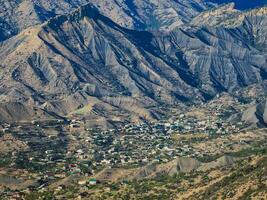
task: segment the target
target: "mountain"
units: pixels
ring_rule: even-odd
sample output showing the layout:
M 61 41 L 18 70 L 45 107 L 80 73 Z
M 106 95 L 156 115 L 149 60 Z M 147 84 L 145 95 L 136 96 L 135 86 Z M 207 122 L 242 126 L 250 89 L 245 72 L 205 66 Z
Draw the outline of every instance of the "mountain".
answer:
M 182 62 L 182 66 L 188 69 L 192 76 L 189 82 L 191 83 L 195 82 L 198 88 L 210 95 L 223 91 L 231 92 L 238 87 L 244 87 L 261 81 L 266 78 L 266 20 L 266 8 L 262 8 L 243 13 L 234 10 L 233 5 L 230 4 L 202 13 L 191 21 L 189 25 L 178 27 L 171 32 L 171 36 L 167 35 L 162 41 L 165 46 L 172 47 L 163 53 L 167 54 L 172 51 L 172 59 L 178 58 Z
M 267 5 L 267 1 L 265 0 L 248 0 L 244 1 L 236 0 L 210 0 L 210 1 L 218 4 L 222 4 L 233 3 L 231 2 L 235 3 L 235 7 L 240 10 L 244 10 L 249 9 L 260 7 Z
M 197 26 L 191 23 L 179 26 L 168 32 L 156 31 L 152 32 L 129 30 L 119 25 L 101 14 L 96 7 L 88 4 L 79 8 L 70 14 L 57 16 L 40 25 L 29 28 L 17 35 L 0 43 L 0 102 L 0 108 L 10 115 L 2 116 L 2 120 L 20 120 L 25 119 L 81 115 L 95 121 L 107 121 L 111 120 L 120 121 L 137 121 L 147 119 L 157 119 L 162 113 L 158 108 L 159 106 L 168 107 L 185 102 L 195 103 L 208 100 L 220 92 L 225 91 L 230 92 L 235 90 L 266 79 L 267 70 L 266 65 L 266 54 L 264 50 L 266 46 L 266 9 L 251 11 L 239 24 L 232 26 L 219 25 L 215 26 Z M 14 114 L 18 108 L 26 112 Z
M 196 93 L 192 87 L 185 84 L 180 78 L 176 70 L 169 66 L 162 60 L 145 49 L 149 47 L 154 48 L 150 42 L 153 35 L 147 32 L 130 31 L 121 27 L 99 13 L 90 5 L 82 7 L 69 15 L 63 15 L 55 18 L 42 25 L 28 29 L 1 44 L 1 83 L 1 101 L 6 102 L 23 102 L 29 107 L 35 106 L 39 108 L 65 116 L 75 111 L 80 112 L 90 113 L 90 116 L 95 114 L 107 117 L 109 111 L 113 113 L 126 109 L 145 117 L 149 118 L 151 114 L 143 109 L 144 105 L 152 106 L 163 100 L 171 103 L 179 93 L 185 94 L 180 88 L 183 88 L 191 93 Z M 106 110 L 108 113 L 98 113 Z M 153 65 L 157 63 L 157 70 Z
M 0 0 L 2 6 L 0 9 L 0 41 L 6 39 L 31 26 L 43 23 L 49 19 L 62 14 L 68 14 L 79 7 L 88 3 L 92 3 L 101 13 L 120 25 L 127 28 L 138 30 L 171 30 L 178 26 L 191 21 L 194 17 L 203 12 L 217 7 L 218 4 L 234 2 L 233 6 L 238 9 L 252 8 L 264 6 L 267 2 L 264 0 L 257 0 L 248 2 L 220 0 L 164 0 L 157 1 L 151 0 L 132 0 L 134 1 L 124 0 L 119 1 L 117 0 L 74 0 L 70 1 L 66 0 L 59 0 L 55 1 L 49 0 L 12 0 L 8 1 L 4 0 Z
M 195 16 L 204 10 L 214 7 L 214 4 L 200 0 L 181 0 L 177 1 L 169 0 L 162 0 L 158 1 L 150 0 L 120 0 L 122 1 L 114 0 L 71 0 L 73 1 L 65 0 L 8 0 L 0 0 L 1 7 L 0 10 L 0 42 L 14 35 L 27 28 L 44 22 L 51 18 L 55 17 L 56 15 L 67 14 L 73 11 L 79 7 L 88 3 L 91 3 L 95 5 L 101 13 L 110 18 L 117 23 L 124 27 L 140 30 L 151 29 L 171 29 L 171 28 L 182 24 L 191 20 L 191 18 Z

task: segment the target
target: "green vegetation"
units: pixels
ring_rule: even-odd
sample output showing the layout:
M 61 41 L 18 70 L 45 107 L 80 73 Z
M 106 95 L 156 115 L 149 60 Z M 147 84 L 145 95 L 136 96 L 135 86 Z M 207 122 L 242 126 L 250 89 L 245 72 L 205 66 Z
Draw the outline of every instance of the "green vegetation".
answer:
M 208 163 L 214 161 L 222 156 L 223 155 L 205 155 L 202 157 L 198 157 L 197 160 L 204 163 Z
M 266 191 L 266 187 L 267 186 L 262 183 L 262 177 L 266 175 L 267 173 L 265 169 L 267 165 L 267 159 L 266 157 L 262 157 L 262 158 L 256 165 L 252 165 L 247 161 L 246 160 L 238 163 L 238 165 L 233 168 L 232 171 L 233 171 L 229 176 L 225 176 L 221 181 L 215 183 L 202 193 L 197 195 L 196 198 L 199 199 L 208 199 L 215 195 L 221 190 L 223 189 L 223 199 L 227 197 L 228 198 L 232 198 L 235 193 L 236 192 L 232 189 L 234 188 L 238 188 L 238 184 L 241 184 L 245 182 L 245 183 L 251 180 L 252 181 L 257 181 L 257 183 L 253 189 L 249 188 L 243 195 L 241 199 L 251 199 L 251 195 L 253 194 L 257 194 L 262 191 Z
M 128 199 L 148 200 L 152 199 L 159 200 L 167 200 L 171 199 L 175 196 L 180 192 L 184 191 L 181 185 L 182 181 L 187 181 L 189 184 L 194 182 L 194 179 L 204 174 L 198 172 L 194 172 L 189 174 L 183 173 L 176 174 L 173 176 L 163 175 L 159 175 L 156 177 L 151 179 L 147 179 L 128 181 L 123 181 L 119 183 L 107 185 L 102 187 L 98 187 L 98 190 L 105 191 L 105 187 L 109 187 L 111 191 L 107 192 L 98 192 L 102 194 L 99 196 L 93 196 L 92 199 L 121 199 L 130 200 Z
M 221 118 L 225 120 L 232 116 L 233 114 L 238 113 L 238 109 L 237 111 L 234 107 L 229 107 L 221 114 Z
M 26 194 L 25 199 L 26 200 L 35 200 L 39 199 L 44 200 L 50 200 L 54 199 L 54 196 L 52 192 L 47 191 L 45 192 L 32 192 L 28 194 Z
M 9 166 L 12 162 L 11 155 L 1 155 L 0 158 L 0 167 L 5 167 Z
M 252 98 L 244 96 L 237 96 L 238 101 L 243 104 L 248 104 L 252 102 Z
M 239 150 L 241 151 L 228 153 L 226 154 L 232 156 L 237 157 L 247 157 L 253 155 L 266 155 L 267 153 L 267 146 L 266 141 L 261 141 L 263 142 L 259 142 L 255 144 L 251 147 L 245 149 Z
M 15 162 L 17 167 L 21 169 L 26 169 L 32 172 L 44 172 L 50 169 L 51 169 L 51 165 L 50 167 L 47 163 L 40 163 L 32 161 L 32 163 L 27 156 L 28 155 L 22 154 L 24 153 L 20 153 L 20 155 L 19 153 Z

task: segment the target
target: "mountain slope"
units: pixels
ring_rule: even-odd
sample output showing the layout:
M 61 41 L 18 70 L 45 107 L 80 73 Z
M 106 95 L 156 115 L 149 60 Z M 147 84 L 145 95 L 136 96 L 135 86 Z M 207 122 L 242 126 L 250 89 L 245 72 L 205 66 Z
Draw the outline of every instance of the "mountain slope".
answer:
M 240 18 L 239 13 L 240 12 L 233 10 L 232 4 L 215 9 L 214 11 L 206 12 L 195 18 L 190 24 L 174 29 L 171 33 L 164 36 L 161 35 L 157 41 L 158 45 L 161 49 L 163 54 L 168 54 L 170 60 L 180 60 L 185 70 L 189 71 L 191 79 L 189 83 L 193 83 L 210 95 L 214 95 L 214 93 L 224 91 L 230 92 L 239 87 L 243 87 L 260 82 L 266 78 L 266 29 L 267 17 L 266 13 L 267 9 L 263 8 L 250 11 L 247 13 L 241 13 L 244 19 L 237 24 L 233 25 L 222 23 L 210 26 L 210 24 L 215 24 L 211 20 L 218 22 L 215 16 L 219 16 L 223 13 L 228 16 L 229 21 L 236 21 Z M 205 19 L 204 14 L 208 20 L 205 24 Z M 237 15 L 232 15 L 232 13 L 237 13 Z M 185 78 L 184 74 L 182 77 Z
M 107 18 L 99 14 L 95 9 L 89 5 L 83 7 L 70 15 L 56 17 L 43 25 L 26 30 L 16 37 L 2 43 L 0 56 L 2 61 L 1 70 L 1 94 L 2 101 L 21 101 L 29 105 L 35 104 L 40 107 L 59 114 L 65 115 L 87 106 L 91 101 L 97 101 L 86 112 L 94 114 L 107 116 L 107 113 L 96 113 L 108 109 L 116 110 L 124 108 L 144 117 L 150 117 L 150 114 L 143 110 L 144 105 L 154 105 L 162 100 L 171 103 L 175 98 L 173 92 L 183 95 L 182 87 L 194 94 L 194 90 L 180 79 L 179 74 L 165 63 L 140 47 L 140 43 L 149 39 L 152 35 L 146 32 L 130 31 L 122 28 Z M 159 70 L 164 68 L 166 75 L 158 73 L 154 68 L 156 62 Z M 171 83 L 171 78 L 176 79 L 175 83 Z M 156 96 L 164 96 L 156 101 Z M 135 37 L 142 39 L 136 41 Z
M 206 26 L 198 27 L 190 25 L 183 25 L 168 33 L 156 32 L 134 31 L 123 28 L 98 12 L 96 8 L 89 4 L 78 9 L 71 14 L 58 16 L 39 26 L 27 29 L 15 37 L 0 43 L 0 80 L 1 102 L 19 102 L 26 106 L 41 109 L 45 112 L 64 116 L 71 115 L 80 115 L 95 119 L 116 119 L 122 121 L 129 116 L 129 121 L 136 121 L 146 119 L 153 119 L 159 117 L 158 109 L 156 109 L 159 105 L 170 106 L 183 102 L 198 102 L 208 100 L 220 92 L 224 91 L 231 92 L 238 88 L 259 82 L 266 78 L 266 57 L 265 52 L 260 50 L 266 43 L 266 32 L 261 24 L 266 22 L 266 14 L 253 14 L 238 26 L 230 27 L 221 26 L 215 27 Z M 254 41 L 248 39 L 257 28 L 257 34 L 253 35 Z M 251 26 L 249 30 L 247 26 L 249 22 Z

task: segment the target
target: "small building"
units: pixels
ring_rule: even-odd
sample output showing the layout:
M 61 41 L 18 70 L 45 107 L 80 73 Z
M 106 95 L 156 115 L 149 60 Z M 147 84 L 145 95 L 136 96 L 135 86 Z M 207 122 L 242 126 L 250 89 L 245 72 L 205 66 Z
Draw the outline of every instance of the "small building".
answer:
M 89 185 L 96 185 L 97 183 L 97 179 L 93 178 L 92 178 L 88 180 Z
M 81 185 L 86 185 L 87 181 L 86 183 L 86 180 L 82 180 L 78 181 L 78 184 Z

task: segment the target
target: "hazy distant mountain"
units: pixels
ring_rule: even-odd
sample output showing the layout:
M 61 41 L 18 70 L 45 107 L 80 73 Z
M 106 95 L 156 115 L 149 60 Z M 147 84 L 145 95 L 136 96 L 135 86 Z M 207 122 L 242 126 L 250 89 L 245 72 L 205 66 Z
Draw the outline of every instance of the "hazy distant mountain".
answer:
M 231 2 L 235 3 L 235 7 L 238 9 L 245 10 L 245 9 L 249 9 L 253 8 L 260 7 L 267 5 L 267 0 L 210 0 L 210 1 L 218 4 L 233 3 Z
M 69 14 L 56 17 L 43 24 L 25 30 L 10 39 L 0 43 L 0 102 L 0 109 L 7 114 L 1 117 L 6 120 L 12 119 L 17 120 L 60 115 L 80 115 L 95 119 L 110 119 L 125 120 L 134 121 L 140 118 L 147 119 L 157 118 L 157 111 L 151 108 L 161 105 L 170 106 L 180 102 L 192 102 L 208 100 L 218 93 L 223 91 L 230 92 L 235 89 L 259 82 L 266 78 L 267 71 L 266 60 L 266 38 L 267 9 L 265 8 L 245 13 L 240 13 L 230 8 L 221 7 L 205 13 L 201 19 L 201 26 L 197 26 L 198 16 L 192 22 L 175 28 L 169 32 L 154 31 L 153 33 L 125 29 L 99 13 L 93 5 L 86 5 Z M 226 14 L 228 22 L 226 24 L 221 21 L 212 26 L 203 22 L 213 19 L 220 19 L 220 13 Z M 23 110 L 23 115 L 19 115 L 16 110 Z M 229 22 L 237 20 L 238 23 L 233 24 Z
M 66 14 L 72 11 L 78 7 L 89 2 L 94 4 L 100 12 L 122 26 L 134 29 L 142 30 L 147 29 L 171 29 L 176 26 L 182 24 L 191 20 L 191 19 L 202 11 L 212 7 L 213 5 L 202 0 L 181 0 L 177 1 L 171 0 L 106 0 L 33 0 L 0 0 L 0 31 L 1 29 L 0 37 L 0 41 L 5 39 L 31 26 L 40 24 L 57 15 L 62 14 Z

